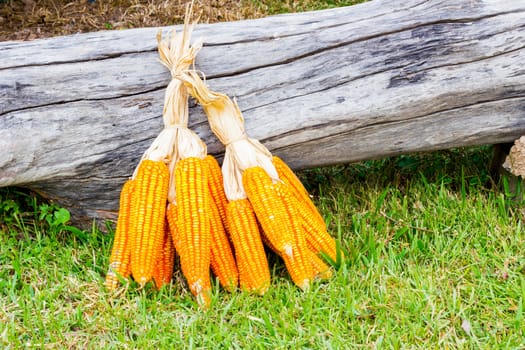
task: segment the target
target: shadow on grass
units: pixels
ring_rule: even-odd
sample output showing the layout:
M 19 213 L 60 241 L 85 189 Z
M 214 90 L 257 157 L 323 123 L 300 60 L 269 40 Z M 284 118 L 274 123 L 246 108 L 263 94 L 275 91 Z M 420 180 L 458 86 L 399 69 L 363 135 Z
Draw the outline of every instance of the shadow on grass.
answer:
M 298 174 L 310 193 L 317 194 L 322 184 L 326 188 L 332 185 L 357 185 L 365 187 L 383 187 L 391 185 L 403 190 L 408 183 L 424 179 L 424 182 L 446 184 L 451 190 L 458 191 L 467 186 L 489 187 L 493 185 L 490 175 L 490 166 L 492 155 L 492 146 L 481 146 L 483 147 L 460 148 L 424 153 L 417 153 L 361 162 L 352 164 L 339 165 L 302 171 Z
M 493 151 L 490 145 L 481 147 L 461 148 L 432 152 L 403 155 L 376 160 L 370 160 L 352 164 L 338 165 L 327 167 L 301 171 L 298 175 L 308 191 L 316 197 L 322 192 L 326 196 L 330 196 L 332 191 L 345 190 L 359 188 L 359 192 L 380 188 L 393 187 L 404 193 L 409 184 L 419 183 L 446 185 L 449 190 L 467 193 L 472 189 L 483 190 L 496 186 L 508 196 L 513 196 L 504 176 L 496 185 L 490 175 L 490 165 Z M 0 229 L 6 230 L 10 229 L 15 230 L 30 227 L 37 227 L 41 230 L 48 228 L 56 229 L 61 225 L 66 225 L 69 217 L 63 209 L 47 201 L 36 193 L 28 189 L 15 187 L 0 188 Z M 69 226 L 63 226 L 67 232 L 68 228 L 74 229 Z M 79 235 L 81 231 L 72 233 Z

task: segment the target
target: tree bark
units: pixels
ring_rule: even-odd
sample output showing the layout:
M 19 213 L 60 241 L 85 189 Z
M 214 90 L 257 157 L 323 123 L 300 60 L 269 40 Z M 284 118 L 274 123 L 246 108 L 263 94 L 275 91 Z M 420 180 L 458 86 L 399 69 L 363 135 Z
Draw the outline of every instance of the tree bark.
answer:
M 196 26 L 192 38 L 203 38 L 205 44 L 197 59 L 197 68 L 203 71 L 211 88 L 236 98 L 244 115 L 248 134 L 259 139 L 274 153 L 282 157 L 295 169 L 307 168 L 383 157 L 418 151 L 428 151 L 454 147 L 511 142 L 525 133 L 525 0 L 480 0 L 376 0 L 359 5 L 322 11 L 283 15 L 254 20 Z M 30 188 L 68 208 L 76 224 L 90 224 L 92 220 L 115 219 L 121 185 L 131 174 L 143 152 L 162 128 L 163 93 L 171 76 L 158 60 L 155 37 L 159 27 L 83 34 L 26 42 L 2 42 L 0 49 L 0 186 L 16 185 Z M 190 108 L 190 126 L 207 142 L 210 153 L 220 154 L 223 149 L 210 131 L 200 107 Z

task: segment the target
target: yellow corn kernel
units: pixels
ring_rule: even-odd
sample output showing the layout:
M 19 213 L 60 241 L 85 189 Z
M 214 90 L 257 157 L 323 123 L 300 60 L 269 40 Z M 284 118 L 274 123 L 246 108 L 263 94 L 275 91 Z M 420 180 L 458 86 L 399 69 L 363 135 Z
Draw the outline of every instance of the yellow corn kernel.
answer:
M 259 231 L 254 211 L 250 202 L 246 199 L 232 200 L 228 204 L 226 214 L 233 244 L 235 249 L 235 253 L 239 274 L 239 280 L 241 288 L 248 291 L 253 291 L 261 295 L 265 293 L 270 284 L 270 273 L 267 259 Z
M 130 253 L 131 249 L 130 234 L 130 218 L 131 204 L 133 192 L 134 180 L 127 180 L 123 186 L 120 194 L 120 198 L 118 218 L 114 238 L 111 254 L 109 261 L 109 267 L 105 281 L 106 288 L 109 290 L 113 290 L 118 286 L 119 277 L 124 278 L 128 278 L 130 274 Z
M 135 181 L 133 200 L 131 206 L 130 226 L 133 237 L 131 247 L 131 272 L 134 278 L 139 284 L 143 285 L 152 279 L 154 268 L 162 249 L 164 230 L 165 214 L 167 197 L 169 176 L 169 170 L 165 163 L 159 161 L 143 160 L 139 166 Z
M 211 247 L 212 243 L 209 210 L 209 192 L 206 171 L 201 158 L 190 157 L 179 161 L 175 168 L 176 189 L 179 247 L 178 253 L 183 274 L 187 281 L 190 290 L 202 307 L 206 308 L 210 304 L 211 288 L 210 275 Z

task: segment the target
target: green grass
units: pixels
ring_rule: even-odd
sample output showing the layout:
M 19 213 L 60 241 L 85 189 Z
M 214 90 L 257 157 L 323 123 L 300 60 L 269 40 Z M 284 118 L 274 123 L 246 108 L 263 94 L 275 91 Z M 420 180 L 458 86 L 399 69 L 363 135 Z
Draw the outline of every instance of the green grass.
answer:
M 354 5 L 360 3 L 367 1 L 368 0 L 303 0 L 297 1 L 265 0 L 251 0 L 255 5 L 265 13 L 272 14 L 309 11 Z
M 302 172 L 301 178 L 313 194 L 331 232 L 338 237 L 348 257 L 329 282 L 315 284 L 309 292 L 301 292 L 291 283 L 282 263 L 271 255 L 272 287 L 266 295 L 259 297 L 240 292 L 229 294 L 215 287 L 212 308 L 205 313 L 197 308 L 178 270 L 171 286 L 157 292 L 149 286 L 141 290 L 132 285 L 113 298 L 102 287 L 113 236 L 94 229 L 86 233 L 68 225 L 69 213 L 65 209 L 43 202 L 27 191 L 13 188 L 0 189 L 0 348 L 151 349 L 361 349 L 525 349 L 524 303 L 525 299 L 525 263 L 524 202 L 522 197 L 514 196 L 503 181 L 500 187 L 491 187 L 488 172 L 490 148 L 482 147 L 404 156 Z M 306 1 L 252 1 L 270 14 L 348 5 L 358 1 Z
M 198 310 L 178 271 L 172 286 L 157 292 L 149 286 L 140 291 L 135 285 L 121 291 L 117 298 L 105 293 L 103 284 L 112 236 L 98 231 L 82 232 L 67 225 L 67 212 L 16 189 L 0 190 L 0 348 L 52 348 L 229 349 L 338 349 L 349 348 L 406 349 L 521 349 L 525 347 L 524 303 L 525 297 L 524 201 L 508 193 L 488 188 L 487 166 L 491 149 L 484 147 L 405 156 L 304 172 L 300 175 L 315 197 L 331 231 L 339 237 L 348 258 L 329 282 L 315 284 L 309 292 L 302 292 L 292 284 L 281 262 L 271 257 L 272 287 L 266 295 L 259 297 L 240 292 L 229 294 L 216 287 L 212 307 L 208 312 Z

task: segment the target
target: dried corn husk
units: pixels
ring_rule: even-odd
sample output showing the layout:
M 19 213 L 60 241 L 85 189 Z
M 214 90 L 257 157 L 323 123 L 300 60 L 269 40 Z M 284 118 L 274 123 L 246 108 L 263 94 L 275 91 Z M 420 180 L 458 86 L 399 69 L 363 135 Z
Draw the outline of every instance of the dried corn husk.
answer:
M 207 115 L 210 126 L 215 135 L 225 146 L 225 152 L 223 164 L 224 187 L 228 200 L 245 199 L 247 196 L 242 184 L 242 172 L 250 167 L 261 166 L 275 182 L 279 180 L 277 172 L 272 162 L 272 154 L 258 140 L 248 137 L 245 130 L 243 116 L 236 102 L 232 100 L 226 95 L 209 90 L 196 71 L 188 71 L 180 76 L 192 94 L 203 107 Z
M 163 116 L 164 128 L 143 155 L 141 159 L 161 160 L 169 165 L 170 173 L 173 173 L 176 163 L 181 159 L 192 157 L 204 158 L 207 153 L 206 145 L 197 134 L 188 128 L 188 92 L 182 81 L 176 78 L 193 64 L 196 56 L 203 44 L 199 41 L 190 46 L 190 38 L 194 24 L 189 24 L 191 9 L 186 14 L 183 31 L 178 33 L 173 29 L 169 38 L 162 38 L 161 31 L 157 35 L 158 47 L 161 63 L 167 67 L 172 75 L 172 79 L 166 88 L 164 101 Z M 175 202 L 175 186 L 173 177 L 171 177 L 168 198 L 170 202 Z

